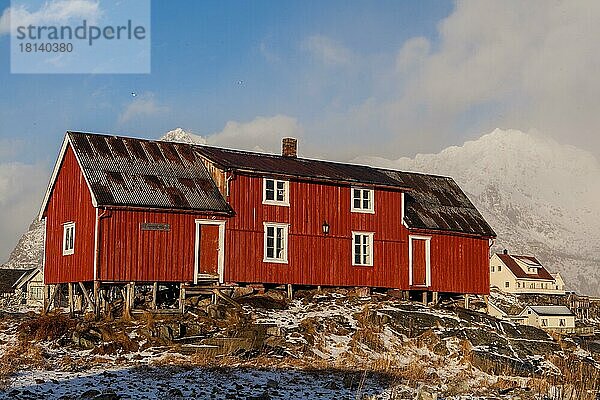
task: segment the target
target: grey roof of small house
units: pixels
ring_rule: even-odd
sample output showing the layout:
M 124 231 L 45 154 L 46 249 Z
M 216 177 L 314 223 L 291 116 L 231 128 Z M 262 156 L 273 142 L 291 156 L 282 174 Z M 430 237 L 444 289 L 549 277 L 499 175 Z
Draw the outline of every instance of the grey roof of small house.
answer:
M 378 170 L 393 178 L 400 184 L 410 189 L 405 195 L 406 208 L 405 215 L 405 222 L 411 228 L 457 232 L 492 237 L 496 236 L 495 232 L 454 180 L 450 177 L 385 169 Z
M 529 308 L 537 314 L 541 316 L 572 316 L 574 315 L 571 310 L 567 307 L 562 305 L 549 305 L 545 306 L 529 306 Z
M 68 132 L 67 135 L 98 206 L 124 206 L 214 212 L 232 214 L 232 210 L 221 194 L 199 156 L 193 150 L 193 146 L 188 144 L 147 140 L 142 139 L 76 132 Z
M 0 268 L 0 293 L 14 293 L 14 286 L 17 281 L 24 275 L 34 270 L 35 269 L 16 269 Z

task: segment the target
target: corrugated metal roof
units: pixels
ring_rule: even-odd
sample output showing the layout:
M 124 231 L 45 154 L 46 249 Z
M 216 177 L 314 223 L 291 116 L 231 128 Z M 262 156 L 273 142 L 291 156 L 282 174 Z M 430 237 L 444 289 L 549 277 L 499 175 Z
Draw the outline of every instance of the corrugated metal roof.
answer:
M 219 212 L 231 213 L 232 210 L 219 191 L 198 155 L 194 151 L 192 145 L 179 143 L 164 142 L 77 132 L 68 132 L 68 137 L 93 194 L 99 206 L 127 206 Z
M 535 257 L 525 256 L 521 256 L 513 255 L 509 254 L 497 253 L 497 255 L 500 259 L 511 271 L 517 278 L 535 279 L 544 280 L 554 280 L 554 278 L 541 264 Z M 514 259 L 525 259 L 529 261 L 538 265 L 536 274 L 526 273 L 521 267 Z
M 247 170 L 255 172 L 321 180 L 363 184 L 378 186 L 403 187 L 400 183 L 374 168 L 362 165 L 342 163 L 269 154 L 227 149 L 208 146 L 199 145 L 194 148 L 198 153 L 226 169 Z
M 571 310 L 567 307 L 562 305 L 550 305 L 546 306 L 530 306 L 528 307 L 538 315 L 551 316 L 555 315 L 558 316 L 572 316 L 574 315 Z
M 421 229 L 427 229 L 456 232 L 492 237 L 496 236 L 494 231 L 452 178 L 448 177 L 383 169 L 378 170 L 397 181 L 401 185 L 411 189 L 405 195 L 406 208 L 405 213 L 405 222 L 410 228 Z

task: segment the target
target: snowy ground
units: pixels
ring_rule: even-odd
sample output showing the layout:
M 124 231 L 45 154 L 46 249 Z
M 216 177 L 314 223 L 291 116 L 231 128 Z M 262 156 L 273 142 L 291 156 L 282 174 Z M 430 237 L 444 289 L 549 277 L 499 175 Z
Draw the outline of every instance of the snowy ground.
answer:
M 0 399 L 65 399 L 96 398 L 103 393 L 107 396 L 114 394 L 112 398 L 131 399 L 168 399 L 172 398 L 201 399 L 347 399 L 362 398 L 367 395 L 379 399 L 389 398 L 389 393 L 381 387 L 388 385 L 382 378 L 370 374 L 364 375 L 330 371 L 270 370 L 246 369 L 166 368 L 139 367 L 122 370 L 92 371 L 77 373 L 46 371 L 34 371 L 19 373 L 10 389 L 0 395 Z
M 183 351 L 181 347 L 151 347 L 144 350 L 101 355 L 69 345 L 60 345 L 55 341 L 30 344 L 46 359 L 44 363 L 21 368 L 6 381 L 4 391 L 0 391 L 0 399 L 234 399 L 430 399 L 436 393 L 446 399 L 538 398 L 527 387 L 530 379 L 523 377 L 501 377 L 483 372 L 471 364 L 470 354 L 476 353 L 526 360 L 537 357 L 540 363 L 547 363 L 541 355 L 523 356 L 521 333 L 514 326 L 512 335 L 503 331 L 509 324 L 496 329 L 493 320 L 463 319 L 452 310 L 434 309 L 389 298 L 364 298 L 336 293 L 327 293 L 293 301 L 285 310 L 263 309 L 244 304 L 243 312 L 251 316 L 252 324 L 274 326 L 282 332 L 271 337 L 286 349 L 285 354 L 262 354 L 244 359 L 231 357 L 205 363 L 198 362 L 198 355 Z M 10 349 L 19 345 L 16 332 L 19 322 L 5 317 L 0 324 L 0 357 L 4 357 Z M 507 380 L 506 386 L 523 389 L 517 396 L 515 391 L 502 393 L 500 380 Z M 549 346 L 551 338 L 540 337 L 531 346 Z M 489 343 L 491 333 L 497 335 L 506 344 Z M 128 332 L 130 338 L 142 341 L 140 330 Z M 417 323 L 432 326 L 423 331 L 413 331 Z M 590 355 L 579 350 L 572 352 L 581 359 Z M 542 369 L 550 371 L 554 366 L 550 364 Z M 139 320 L 134 326 L 143 325 Z

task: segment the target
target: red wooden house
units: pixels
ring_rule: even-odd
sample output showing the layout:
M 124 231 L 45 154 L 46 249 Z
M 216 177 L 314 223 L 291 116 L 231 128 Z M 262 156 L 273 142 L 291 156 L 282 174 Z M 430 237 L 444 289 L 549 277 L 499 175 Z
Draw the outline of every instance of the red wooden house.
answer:
M 438 292 L 485 294 L 489 292 L 489 241 L 496 235 L 452 178 L 379 169 L 296 157 L 296 139 L 284 139 L 282 155 L 264 154 L 197 145 L 72 132 L 66 135 L 38 218 L 46 220 L 46 243 L 44 276 L 46 285 L 77 283 L 81 289 L 111 284 L 170 282 L 190 285 L 212 278 L 221 283 L 250 283 L 322 286 L 362 286 Z

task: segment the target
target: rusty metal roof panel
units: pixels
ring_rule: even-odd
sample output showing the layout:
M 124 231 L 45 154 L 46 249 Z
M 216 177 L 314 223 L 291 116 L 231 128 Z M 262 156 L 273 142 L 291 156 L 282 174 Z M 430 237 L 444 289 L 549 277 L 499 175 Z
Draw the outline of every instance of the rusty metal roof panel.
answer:
M 535 279 L 542 280 L 554 280 L 554 278 L 541 264 L 535 257 L 522 256 L 516 255 L 497 253 L 497 255 L 500 259 L 511 271 L 517 278 Z M 522 261 L 525 260 L 534 261 L 536 266 L 537 272 L 536 274 L 528 273 L 523 270 L 521 266 L 515 261 L 517 259 Z
M 403 187 L 399 182 L 374 168 L 362 165 L 342 163 L 261 153 L 227 149 L 209 146 L 197 145 L 195 151 L 225 169 L 246 170 L 266 174 L 272 174 L 327 181 L 345 182 L 351 184 L 362 184 L 378 186 Z
M 75 152 L 99 206 L 127 206 L 204 211 L 232 213 L 232 210 L 219 191 L 201 160 L 194 152 L 190 144 L 151 141 L 147 140 L 76 132 L 68 132 L 69 139 Z
M 379 169 L 379 171 L 398 181 L 400 185 L 410 188 L 410 191 L 405 194 L 406 207 L 405 214 L 405 221 L 410 228 L 447 231 L 478 235 L 488 237 L 496 237 L 495 233 L 476 208 L 452 178 L 448 177 L 383 169 Z

